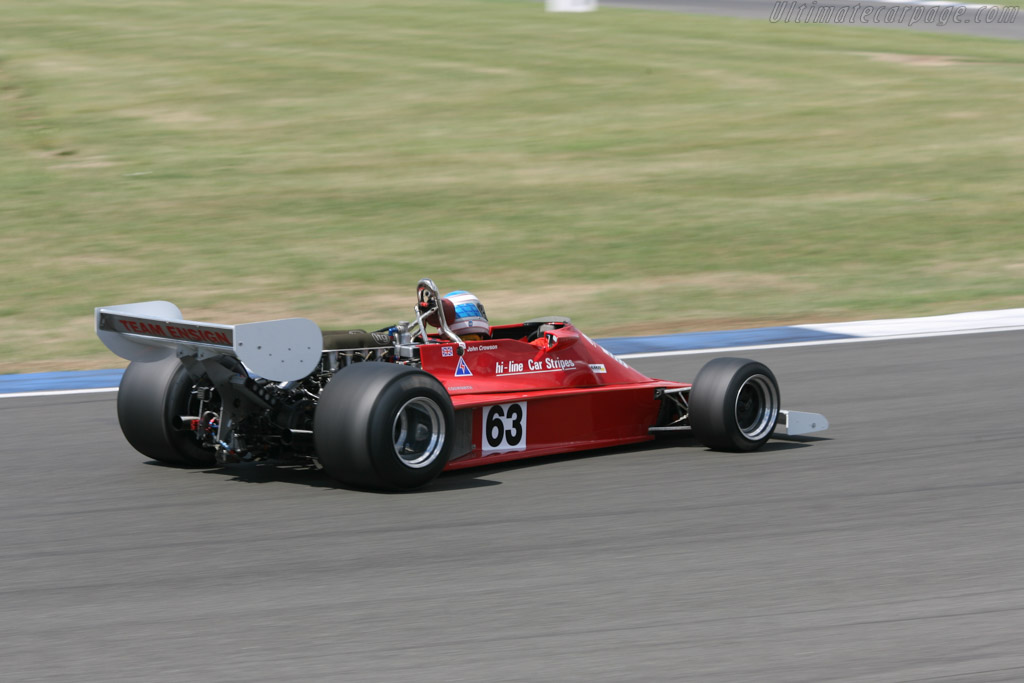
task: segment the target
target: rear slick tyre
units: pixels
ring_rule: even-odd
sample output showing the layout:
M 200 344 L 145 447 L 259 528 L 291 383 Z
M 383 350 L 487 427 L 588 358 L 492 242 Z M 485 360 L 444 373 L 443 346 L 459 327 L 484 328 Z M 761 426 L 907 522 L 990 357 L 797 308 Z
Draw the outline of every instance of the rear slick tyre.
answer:
M 314 420 L 314 442 L 318 459 L 328 475 L 343 483 L 377 490 L 411 490 L 428 484 L 443 470 L 450 456 L 454 439 L 454 412 L 451 401 L 442 384 L 429 373 L 406 366 L 375 362 L 352 364 L 334 375 L 321 394 Z
M 689 416 L 692 432 L 699 442 L 714 450 L 734 452 L 749 452 L 760 448 L 773 433 L 778 419 L 780 407 L 780 394 L 777 381 L 770 369 L 758 362 L 740 358 L 717 358 L 707 363 L 700 371 L 694 381 L 690 394 Z
M 215 455 L 212 449 L 202 447 L 191 431 L 176 428 L 175 424 L 181 416 L 196 414 L 197 400 L 193 393 L 195 383 L 177 357 L 172 356 L 159 362 L 131 362 L 121 380 L 117 400 L 117 410 L 120 427 L 129 444 L 143 455 L 163 463 L 183 467 L 209 467 L 215 465 Z

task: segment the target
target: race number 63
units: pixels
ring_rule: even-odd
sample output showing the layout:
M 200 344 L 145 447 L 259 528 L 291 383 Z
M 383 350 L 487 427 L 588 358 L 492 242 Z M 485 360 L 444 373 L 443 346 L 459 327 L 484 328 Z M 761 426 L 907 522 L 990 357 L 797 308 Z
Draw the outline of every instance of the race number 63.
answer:
M 525 402 L 489 406 L 482 409 L 482 452 L 501 452 L 526 450 L 527 406 Z

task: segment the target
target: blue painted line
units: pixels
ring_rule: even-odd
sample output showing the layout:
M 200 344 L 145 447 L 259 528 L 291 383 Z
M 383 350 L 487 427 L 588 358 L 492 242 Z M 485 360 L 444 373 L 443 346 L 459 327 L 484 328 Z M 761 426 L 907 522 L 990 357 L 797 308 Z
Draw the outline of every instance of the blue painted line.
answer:
M 853 336 L 792 326 L 713 332 L 699 332 L 641 337 L 628 337 L 606 338 L 597 340 L 604 348 L 615 354 L 641 353 L 724 348 L 738 346 L 843 339 Z M 12 375 L 0 375 L 0 394 L 89 389 L 114 388 L 119 385 L 123 369 L 112 370 L 53 372 Z
M 841 334 L 804 328 L 796 326 L 781 326 L 729 331 L 709 332 L 700 332 L 642 337 L 625 337 L 598 339 L 598 343 L 614 355 L 710 349 L 769 344 L 778 344 L 833 340 L 850 338 L 854 335 Z
M 11 375 L 0 375 L 0 394 L 49 391 L 62 391 L 80 389 L 92 389 L 117 387 L 123 374 L 123 369 L 59 372 L 32 373 Z
M 897 338 L 909 335 L 927 335 L 1024 329 L 1024 308 L 998 311 L 976 312 L 919 318 L 883 320 L 800 326 L 783 326 L 712 332 L 695 332 L 657 336 L 604 338 L 597 340 L 604 348 L 616 355 L 696 351 L 738 347 L 824 342 L 854 339 L 870 339 Z M 119 385 L 123 369 L 109 370 L 0 375 L 0 395 L 55 391 L 89 390 L 115 388 Z

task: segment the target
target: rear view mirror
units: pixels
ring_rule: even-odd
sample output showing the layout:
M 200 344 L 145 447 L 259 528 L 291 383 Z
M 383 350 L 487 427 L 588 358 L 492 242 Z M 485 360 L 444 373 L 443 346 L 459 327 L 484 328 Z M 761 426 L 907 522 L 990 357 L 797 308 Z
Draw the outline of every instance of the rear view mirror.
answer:
M 538 348 L 538 357 L 543 354 L 566 349 L 575 344 L 579 339 L 579 333 L 565 329 L 556 329 L 544 332 L 542 336 L 530 343 Z

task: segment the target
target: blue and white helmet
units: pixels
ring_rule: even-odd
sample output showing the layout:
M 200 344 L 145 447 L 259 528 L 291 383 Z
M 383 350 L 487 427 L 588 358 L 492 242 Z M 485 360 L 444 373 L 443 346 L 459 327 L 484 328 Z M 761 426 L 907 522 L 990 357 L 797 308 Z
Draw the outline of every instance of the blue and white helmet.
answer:
M 471 293 L 463 290 L 457 290 L 447 294 L 444 298 L 449 300 L 454 305 L 455 311 L 454 319 L 448 323 L 451 331 L 460 336 L 475 335 L 490 336 L 490 325 L 484 307 L 477 297 Z

